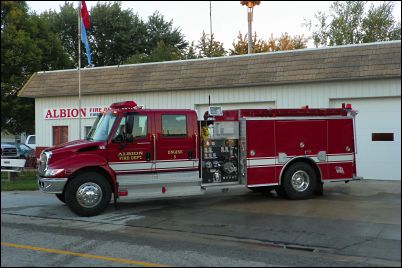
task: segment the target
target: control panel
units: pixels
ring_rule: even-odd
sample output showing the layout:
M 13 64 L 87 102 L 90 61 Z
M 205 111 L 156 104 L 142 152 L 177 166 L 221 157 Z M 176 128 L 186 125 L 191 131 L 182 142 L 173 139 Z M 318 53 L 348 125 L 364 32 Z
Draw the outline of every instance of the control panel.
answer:
M 202 184 L 238 183 L 239 179 L 239 137 L 238 133 L 239 131 L 238 122 L 216 122 L 208 124 L 207 122 L 201 122 L 205 124 L 201 127 L 202 139 L 202 146 L 201 150 L 202 156 Z

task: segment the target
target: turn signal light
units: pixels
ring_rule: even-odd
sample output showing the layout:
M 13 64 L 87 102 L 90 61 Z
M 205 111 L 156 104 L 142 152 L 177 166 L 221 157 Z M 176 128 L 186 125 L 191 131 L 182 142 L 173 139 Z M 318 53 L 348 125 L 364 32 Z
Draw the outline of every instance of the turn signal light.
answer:
M 119 190 L 118 195 L 121 196 L 128 196 L 128 190 Z

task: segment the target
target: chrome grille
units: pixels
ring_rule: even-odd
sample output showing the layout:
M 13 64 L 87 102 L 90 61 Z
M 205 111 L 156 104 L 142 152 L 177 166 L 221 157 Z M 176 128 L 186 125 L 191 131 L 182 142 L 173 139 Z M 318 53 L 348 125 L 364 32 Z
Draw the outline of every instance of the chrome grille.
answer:
M 17 155 L 17 149 L 15 148 L 2 148 L 2 156 L 7 157 L 16 157 Z

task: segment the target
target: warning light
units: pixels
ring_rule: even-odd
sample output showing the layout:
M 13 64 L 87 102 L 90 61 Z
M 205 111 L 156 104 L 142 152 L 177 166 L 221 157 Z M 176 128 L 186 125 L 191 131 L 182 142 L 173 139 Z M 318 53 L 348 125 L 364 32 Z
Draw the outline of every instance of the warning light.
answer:
M 121 196 L 128 196 L 128 190 L 119 190 L 118 195 Z
M 253 8 L 254 6 L 259 5 L 261 1 L 240 1 L 241 5 L 245 5 L 249 8 Z
M 116 109 L 123 109 L 136 108 L 137 106 L 137 104 L 133 101 L 127 101 L 123 102 L 113 103 L 111 106 L 111 108 Z

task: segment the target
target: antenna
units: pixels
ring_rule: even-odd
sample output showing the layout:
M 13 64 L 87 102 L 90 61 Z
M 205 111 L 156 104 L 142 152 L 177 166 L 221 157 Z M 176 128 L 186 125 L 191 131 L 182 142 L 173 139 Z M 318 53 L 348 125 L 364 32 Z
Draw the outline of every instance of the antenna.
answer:
M 213 1 L 209 1 L 210 9 L 210 33 L 211 49 L 212 49 L 213 42 L 212 39 L 212 6 L 211 2 Z

